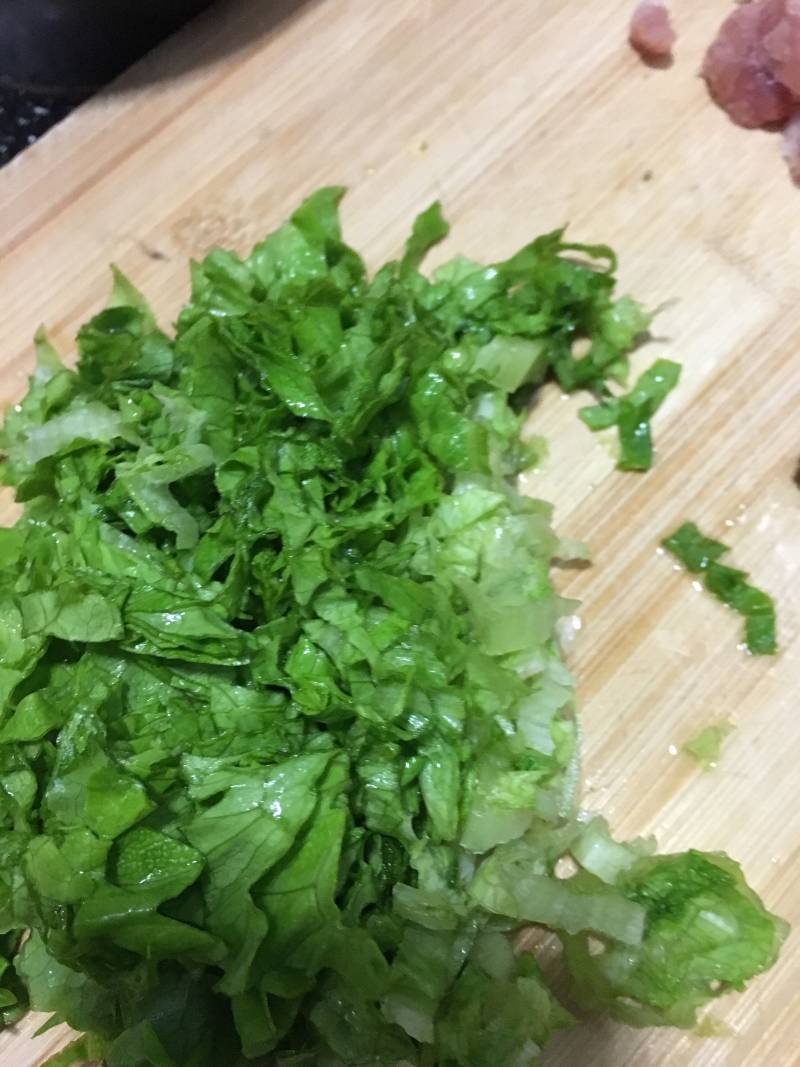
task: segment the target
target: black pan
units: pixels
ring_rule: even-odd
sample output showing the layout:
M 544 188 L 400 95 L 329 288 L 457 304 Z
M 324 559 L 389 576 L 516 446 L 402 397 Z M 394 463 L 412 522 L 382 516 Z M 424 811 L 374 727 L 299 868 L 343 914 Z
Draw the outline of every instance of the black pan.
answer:
M 43 92 L 85 92 L 107 82 L 162 38 L 209 4 L 209 0 L 0 0 L 0 82 Z

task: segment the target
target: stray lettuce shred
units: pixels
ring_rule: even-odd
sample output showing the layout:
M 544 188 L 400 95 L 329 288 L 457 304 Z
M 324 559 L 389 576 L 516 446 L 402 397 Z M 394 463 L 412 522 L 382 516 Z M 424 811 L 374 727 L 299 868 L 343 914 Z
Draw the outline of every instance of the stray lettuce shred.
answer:
M 557 622 L 575 607 L 553 591 L 551 565 L 571 552 L 552 530 L 550 505 L 518 495 L 514 479 L 541 447 L 519 438 L 530 391 L 550 376 L 564 387 L 597 389 L 620 375 L 647 318 L 633 301 L 614 298 L 613 252 L 548 234 L 491 267 L 458 258 L 425 277 L 417 271 L 425 252 L 447 229 L 437 204 L 418 218 L 403 256 L 370 276 L 339 230 L 339 189 L 321 189 L 244 259 L 219 249 L 191 268 L 191 297 L 171 338 L 159 329 L 142 296 L 116 271 L 111 304 L 79 331 L 77 368 L 65 367 L 41 332 L 28 395 L 5 416 L 3 477 L 24 507 L 16 526 L 0 531 L 0 1013 L 7 1026 L 31 1006 L 84 1033 L 53 1065 L 100 1059 L 109 1067 L 343 1067 L 362 1064 L 429 1067 L 533 1066 L 552 1033 L 574 1022 L 532 953 L 516 951 L 514 935 L 524 924 L 543 924 L 559 937 L 574 986 L 572 1004 L 641 1025 L 693 1025 L 698 1008 L 772 965 L 786 931 L 745 884 L 737 864 L 718 854 L 656 855 L 651 841 L 616 843 L 601 820 L 577 817 L 578 763 L 574 684 L 557 646 Z M 573 857 L 574 874 L 556 875 L 564 857 Z
M 619 470 L 642 471 L 651 468 L 653 460 L 653 447 L 650 420 L 679 381 L 681 369 L 680 364 L 664 359 L 658 359 L 640 376 L 631 392 L 619 397 L 611 395 L 609 390 L 604 390 L 607 394 L 599 404 L 583 408 L 578 412 L 581 418 L 592 431 L 617 427 L 620 445 Z
M 745 621 L 745 646 L 754 655 L 774 654 L 777 650 L 775 607 L 771 596 L 747 582 L 747 573 L 718 562 L 721 556 L 730 550 L 721 542 L 705 537 L 694 523 L 687 522 L 661 543 L 686 567 L 690 573 L 701 574 L 706 588 L 721 601 L 742 615 Z
M 736 727 L 729 720 L 723 719 L 708 725 L 682 746 L 684 751 L 699 763 L 704 770 L 712 770 L 718 765 L 721 754 L 722 745 L 725 740 Z

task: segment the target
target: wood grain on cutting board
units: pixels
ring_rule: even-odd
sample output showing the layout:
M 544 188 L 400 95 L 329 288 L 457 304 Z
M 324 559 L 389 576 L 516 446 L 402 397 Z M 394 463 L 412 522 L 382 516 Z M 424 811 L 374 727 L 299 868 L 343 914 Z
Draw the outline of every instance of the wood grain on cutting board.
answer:
M 561 577 L 562 588 L 584 601 L 583 627 L 570 657 L 580 681 L 585 747 L 585 805 L 604 811 L 621 835 L 656 832 L 663 848 L 722 848 L 737 858 L 771 909 L 800 925 L 800 726 L 796 704 L 800 678 L 800 493 L 790 480 L 800 449 L 800 197 L 785 175 L 776 136 L 736 130 L 710 103 L 696 73 L 703 50 L 729 6 L 724 0 L 674 0 L 679 50 L 672 70 L 650 70 L 625 47 L 630 0 L 391 0 L 314 0 L 231 4 L 194 25 L 126 76 L 113 93 L 89 103 L 0 173 L 0 293 L 3 297 L 0 400 L 18 400 L 31 365 L 30 337 L 41 320 L 66 352 L 81 321 L 103 304 L 111 259 L 133 278 L 168 323 L 187 294 L 186 260 L 220 243 L 245 251 L 320 183 L 344 183 L 352 189 L 344 207 L 347 236 L 375 264 L 399 251 L 413 215 L 439 197 L 454 228 L 431 262 L 460 253 L 499 259 L 531 236 L 569 220 L 574 238 L 609 242 L 620 251 L 622 286 L 663 311 L 642 362 L 661 353 L 684 361 L 684 380 L 656 420 L 658 460 L 645 476 L 616 473 L 612 449 L 575 419 L 576 403 L 550 391 L 536 408 L 535 426 L 551 440 L 550 461 L 526 479 L 529 491 L 555 501 L 560 531 L 592 543 L 596 565 Z M 554 1043 L 547 1067 L 684 1067 L 800 1066 L 800 1014 L 794 1002 L 800 951 L 793 935 L 773 972 L 713 1009 L 727 1035 L 708 1042 L 673 1031 L 635 1032 L 611 1025 L 587 1026 Z M 739 650 L 740 623 L 655 551 L 659 539 L 687 517 L 733 546 L 733 559 L 778 599 L 782 652 L 776 659 L 748 657 Z M 737 723 L 718 770 L 706 775 L 677 750 L 704 725 L 725 715 Z M 34 1067 L 59 1045 L 60 1030 L 31 1041 L 34 1020 L 0 1037 L 1 1067 Z

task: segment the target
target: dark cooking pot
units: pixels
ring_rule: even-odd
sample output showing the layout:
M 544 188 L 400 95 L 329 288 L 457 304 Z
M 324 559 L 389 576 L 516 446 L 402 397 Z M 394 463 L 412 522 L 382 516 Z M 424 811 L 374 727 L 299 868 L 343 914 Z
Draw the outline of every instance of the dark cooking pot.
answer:
M 209 0 L 0 0 L 0 81 L 34 89 L 72 91 L 88 90 L 108 81 L 161 39 L 209 4 Z

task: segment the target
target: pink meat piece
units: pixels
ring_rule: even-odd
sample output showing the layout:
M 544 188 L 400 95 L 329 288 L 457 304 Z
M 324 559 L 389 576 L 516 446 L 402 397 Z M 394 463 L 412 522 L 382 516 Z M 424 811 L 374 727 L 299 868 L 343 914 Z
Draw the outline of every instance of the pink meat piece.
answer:
M 765 38 L 779 25 L 785 14 L 785 0 L 754 0 L 736 8 L 724 22 L 717 37 L 708 50 L 703 65 L 703 73 L 713 97 L 735 122 L 745 127 L 756 128 L 786 121 L 793 110 L 792 93 L 774 76 L 764 44 Z
M 800 185 L 800 114 L 795 114 L 785 127 L 783 138 L 783 155 L 793 180 L 796 184 Z
M 670 56 L 676 39 L 676 35 L 671 23 L 670 14 L 663 0 L 640 0 L 634 11 L 630 25 L 629 38 L 631 44 L 644 58 L 658 58 Z
M 800 0 L 784 0 L 782 16 L 771 30 L 764 37 L 763 44 L 769 68 L 774 77 L 790 90 L 796 97 L 800 97 Z

